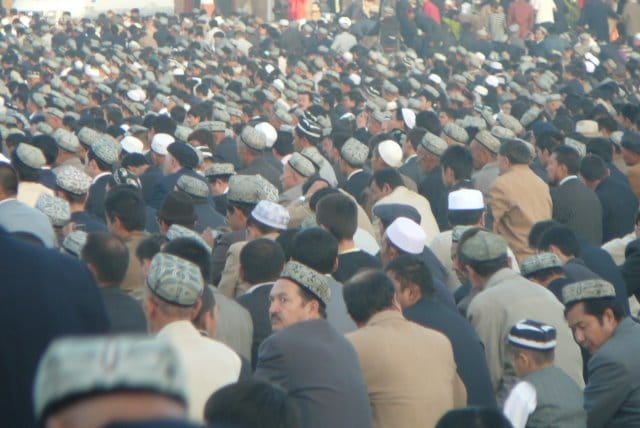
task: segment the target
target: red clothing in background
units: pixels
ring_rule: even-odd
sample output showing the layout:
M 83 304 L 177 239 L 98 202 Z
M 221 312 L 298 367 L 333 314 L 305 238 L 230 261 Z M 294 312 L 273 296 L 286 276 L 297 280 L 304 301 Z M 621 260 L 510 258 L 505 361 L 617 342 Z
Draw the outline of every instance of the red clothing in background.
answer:
M 439 9 L 432 1 L 428 0 L 424 2 L 423 9 L 423 13 L 432 18 L 437 24 L 441 24 L 441 17 Z

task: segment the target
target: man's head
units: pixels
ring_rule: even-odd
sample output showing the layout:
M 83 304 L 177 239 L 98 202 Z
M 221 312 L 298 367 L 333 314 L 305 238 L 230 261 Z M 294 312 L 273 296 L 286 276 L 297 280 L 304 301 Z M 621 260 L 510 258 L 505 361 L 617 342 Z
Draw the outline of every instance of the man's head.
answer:
M 167 153 L 164 159 L 163 167 L 162 167 L 164 175 L 168 175 L 173 174 L 184 168 L 191 169 L 195 169 L 199 163 L 198 155 L 193 147 L 188 144 L 180 142 L 172 142 L 167 148 Z
M 516 375 L 521 378 L 533 372 L 553 364 L 556 341 L 556 328 L 553 326 L 530 320 L 522 320 L 511 327 L 507 340 L 510 346 L 511 356 Z
M 285 255 L 280 245 L 271 239 L 261 238 L 249 242 L 243 247 L 240 253 L 240 278 L 251 285 L 270 282 L 275 282 L 279 277 L 285 262 Z
M 393 192 L 393 190 L 400 186 L 404 185 L 401 174 L 396 169 L 392 168 L 384 168 L 375 172 L 370 183 L 370 188 L 373 202 L 377 201 Z
M 473 228 L 464 232 L 458 243 L 457 252 L 458 263 L 469 279 L 473 287 L 482 289 L 490 277 L 500 269 L 509 267 L 506 241 L 499 235 L 490 232 L 480 228 Z
M 532 154 L 530 150 L 524 142 L 517 140 L 507 140 L 501 144 L 498 159 L 498 164 L 501 175 L 503 174 L 511 169 L 515 165 L 528 165 L 532 158 Z
M 633 131 L 628 131 L 623 134 L 621 145 L 622 145 L 622 156 L 624 161 L 626 165 L 631 166 L 635 165 L 640 163 L 640 133 Z
M 283 167 L 283 172 L 280 178 L 281 183 L 284 190 L 290 189 L 296 186 L 302 185 L 305 181 L 315 173 L 315 167 L 311 161 L 299 153 L 294 153 Z
M 609 175 L 609 171 L 603 159 L 595 155 L 587 155 L 582 160 L 580 164 L 580 177 L 583 183 L 593 191 L 603 179 Z
M 428 173 L 440 165 L 440 158 L 447 148 L 446 142 L 436 135 L 430 132 L 426 132 L 420 142 L 420 144 L 417 150 L 417 162 L 424 174 Z
M 522 276 L 547 288 L 554 279 L 565 277 L 562 262 L 558 256 L 550 252 L 543 252 L 529 256 L 523 260 L 520 266 L 520 269 Z
M 543 251 L 551 252 L 557 255 L 564 263 L 568 260 L 579 256 L 580 248 L 576 234 L 569 227 L 562 225 L 557 225 L 546 230 L 540 237 L 538 244 L 538 248 Z
M 427 239 L 424 229 L 417 223 L 409 218 L 399 217 L 394 220 L 384 232 L 380 252 L 380 256 L 384 264 L 402 255 L 408 254 L 419 255 L 423 253 Z
M 347 196 L 342 194 L 331 194 L 320 199 L 316 206 L 316 218 L 317 224 L 330 232 L 339 241 L 352 240 L 357 228 L 357 207 L 355 202 Z
M 593 279 L 570 284 L 563 288 L 562 295 L 565 306 L 565 317 L 573 333 L 575 341 L 582 347 L 586 349 L 592 354 L 611 338 L 617 326 L 624 317 L 624 313 L 616 298 L 615 290 L 612 284 L 600 279 Z
M 151 333 L 156 333 L 166 325 L 179 320 L 186 320 L 190 321 L 198 314 L 201 304 L 200 298 L 202 294 L 204 283 L 200 269 L 197 265 L 180 257 L 165 253 L 157 253 L 152 260 L 146 282 L 147 286 L 144 309 L 148 324 Z
M 103 232 L 89 233 L 81 254 L 81 259 L 86 262 L 89 268 L 94 275 L 99 286 L 103 287 L 112 286 L 117 286 L 124 280 L 129 264 L 129 257 L 128 250 L 122 239 L 114 235 Z
M 372 270 L 368 270 L 357 274 L 344 284 L 343 294 L 348 313 L 358 327 L 364 326 L 376 313 L 386 310 L 398 310 L 399 308 L 394 296 L 394 285 L 389 277 L 380 271 Z
M 326 308 L 330 298 L 330 290 L 326 278 L 318 272 L 296 261 L 292 261 L 286 264 L 279 278 L 274 285 L 270 293 L 270 303 L 269 314 L 273 330 L 280 330 L 296 323 L 310 320 L 326 318 Z
M 579 174 L 580 164 L 580 154 L 574 149 L 565 145 L 560 145 L 553 149 L 546 168 L 549 179 L 552 183 L 558 183 L 568 176 Z
M 322 274 L 330 274 L 337 268 L 338 242 L 336 238 L 328 231 L 318 227 L 300 230 L 294 237 L 291 248 L 292 259 L 297 261 L 317 271 Z
M 18 189 L 19 182 L 17 173 L 15 169 L 8 163 L 0 162 L 0 200 L 16 197 Z
M 394 259 L 385 267 L 385 271 L 393 283 L 395 292 L 395 298 L 402 309 L 409 307 L 416 303 L 420 299 L 430 297 L 434 294 L 432 274 L 422 258 L 414 255 L 404 255 Z
M 475 169 L 480 169 L 486 165 L 495 161 L 500 148 L 500 141 L 487 130 L 480 130 L 475 136 L 469 146 L 473 160 L 473 165 Z
M 466 147 L 458 145 L 452 145 L 445 150 L 441 157 L 440 162 L 442 170 L 443 181 L 446 187 L 449 188 L 455 184 L 463 180 L 470 180 L 473 169 L 473 159 L 470 151 Z
M 290 218 L 288 210 L 281 205 L 271 201 L 264 200 L 259 202 L 251 212 L 250 216 L 247 219 L 247 234 L 249 239 L 255 239 L 267 235 L 278 234 L 287 229 Z
M 51 343 L 40 361 L 34 383 L 34 399 L 36 418 L 42 425 L 47 427 L 94 428 L 105 426 L 112 421 L 140 421 L 162 419 L 183 419 L 186 415 L 187 401 L 186 375 L 178 354 L 171 344 L 163 340 L 138 336 L 119 336 L 97 337 L 71 337 L 58 339 Z
M 111 189 L 107 194 L 105 202 L 105 210 L 109 231 L 119 236 L 123 237 L 134 231 L 143 231 L 145 226 L 145 204 L 139 191 L 126 187 L 117 186 Z
M 480 191 L 473 189 L 467 189 L 463 188 L 449 193 L 448 198 L 448 211 L 447 213 L 449 224 L 453 227 L 460 225 L 480 226 L 484 226 L 484 218 L 485 208 L 483 195 Z

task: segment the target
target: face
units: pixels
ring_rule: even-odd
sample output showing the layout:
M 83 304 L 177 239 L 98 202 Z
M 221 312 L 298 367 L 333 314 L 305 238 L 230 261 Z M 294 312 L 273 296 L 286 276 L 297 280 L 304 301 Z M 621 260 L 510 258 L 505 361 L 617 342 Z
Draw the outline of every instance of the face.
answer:
M 384 191 L 379 187 L 375 180 L 372 180 L 370 186 L 372 201 L 373 202 L 377 201 L 385 195 Z
M 311 319 L 314 317 L 313 301 L 306 302 L 302 299 L 298 285 L 291 281 L 286 279 L 279 279 L 274 285 L 269 296 L 270 302 L 269 312 L 272 328 L 275 331 L 280 330 L 290 325 Z
M 399 305 L 404 309 L 414 304 L 416 300 L 414 294 L 413 287 L 409 286 L 409 287 L 402 288 L 400 280 L 393 272 L 388 272 L 388 276 L 392 281 L 394 286 L 395 292 L 395 297 Z
M 546 168 L 548 176 L 551 182 L 556 183 L 561 180 L 563 176 L 563 172 L 561 166 L 557 161 L 556 155 L 554 152 L 549 158 Z
M 297 185 L 297 182 L 295 174 L 290 165 L 288 163 L 284 165 L 282 174 L 280 177 L 280 181 L 284 190 L 287 190 Z
M 240 230 L 246 227 L 246 219 L 243 214 L 242 211 L 230 205 L 227 208 L 227 219 L 229 227 L 234 231 Z
M 167 154 L 164 159 L 162 167 L 163 173 L 164 175 L 168 175 L 172 172 L 174 165 L 174 161 L 175 163 L 173 156 L 169 154 Z
M 477 141 L 473 140 L 469 146 L 471 154 L 472 154 L 474 169 L 478 170 L 482 168 L 486 163 L 483 150 L 481 146 Z
M 592 354 L 600 348 L 613 334 L 617 325 L 611 309 L 607 309 L 603 315 L 602 320 L 592 315 L 586 314 L 584 310 L 584 303 L 581 302 L 574 305 L 566 314 L 566 318 L 575 340 L 580 346 L 586 349 Z
M 448 167 L 442 169 L 442 174 L 443 182 L 446 188 L 450 188 L 451 187 L 455 184 L 455 178 L 454 174 L 453 169 L 452 169 Z
M 298 96 L 298 106 L 303 110 L 304 110 L 308 109 L 311 105 L 311 100 L 308 94 L 302 94 Z
M 626 165 L 631 166 L 635 165 L 638 161 L 639 156 L 634 152 L 625 148 L 626 147 L 622 147 L 622 158 Z
M 500 173 L 501 174 L 502 174 L 506 173 L 509 169 L 510 168 L 510 164 L 508 158 L 504 156 L 498 155 L 497 159 L 498 161 L 498 166 Z

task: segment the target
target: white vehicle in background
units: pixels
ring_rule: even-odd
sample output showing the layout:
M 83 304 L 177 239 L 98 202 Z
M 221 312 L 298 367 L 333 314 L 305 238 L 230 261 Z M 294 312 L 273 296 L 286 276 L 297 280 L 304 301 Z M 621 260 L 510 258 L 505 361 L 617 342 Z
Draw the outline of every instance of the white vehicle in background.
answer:
M 134 1 L 128 0 L 15 0 L 13 7 L 22 12 L 39 12 L 45 15 L 50 16 L 60 17 L 63 12 L 70 12 L 73 18 L 91 17 L 95 17 L 102 13 L 112 10 L 117 13 L 127 12 L 134 7 L 139 8 L 142 15 L 148 15 L 158 12 L 173 13 L 174 9 L 174 0 L 138 0 Z

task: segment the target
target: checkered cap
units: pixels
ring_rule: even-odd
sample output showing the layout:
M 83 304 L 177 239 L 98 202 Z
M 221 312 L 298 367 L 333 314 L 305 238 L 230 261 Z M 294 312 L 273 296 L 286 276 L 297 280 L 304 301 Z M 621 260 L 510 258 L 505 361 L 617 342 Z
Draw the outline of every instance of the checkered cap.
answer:
M 195 305 L 203 292 L 204 282 L 200 270 L 195 264 L 176 256 L 165 253 L 158 253 L 153 257 L 147 278 L 147 285 L 154 294 L 167 302 L 178 306 L 189 307 Z
M 318 272 L 296 261 L 290 261 L 285 266 L 279 278 L 289 279 L 301 287 L 303 287 L 316 296 L 325 306 L 328 305 L 331 297 L 331 292 L 326 277 Z

